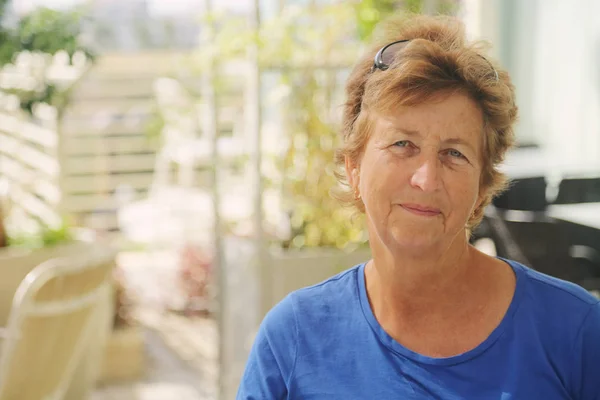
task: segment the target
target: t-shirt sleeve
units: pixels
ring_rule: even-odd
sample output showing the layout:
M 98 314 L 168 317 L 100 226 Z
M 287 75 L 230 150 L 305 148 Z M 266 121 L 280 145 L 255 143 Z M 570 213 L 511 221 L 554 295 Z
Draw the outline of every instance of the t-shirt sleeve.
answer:
M 590 310 L 583 322 L 576 344 L 574 355 L 576 359 L 573 370 L 573 374 L 575 389 L 574 400 L 600 400 L 600 303 L 596 303 Z
M 292 295 L 288 295 L 268 313 L 261 324 L 252 347 L 238 391 L 236 400 L 285 400 L 288 396 L 288 386 L 295 364 L 297 348 L 297 323 L 293 304 Z

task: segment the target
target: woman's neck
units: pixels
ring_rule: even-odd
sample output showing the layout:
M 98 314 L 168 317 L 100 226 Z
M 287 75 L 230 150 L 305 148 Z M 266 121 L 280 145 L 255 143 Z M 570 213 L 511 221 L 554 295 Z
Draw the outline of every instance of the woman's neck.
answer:
M 461 251 L 447 253 L 444 257 L 418 259 L 409 257 L 403 258 L 393 258 L 377 251 L 377 246 L 372 246 L 374 258 L 366 265 L 365 272 L 367 295 L 374 315 L 385 331 L 404 346 L 421 354 L 433 357 L 447 357 L 465 352 L 479 345 L 498 325 L 506 313 L 515 292 L 516 278 L 511 268 L 504 262 L 485 255 L 466 243 Z
M 476 294 L 480 281 L 484 279 L 480 268 L 473 268 L 482 255 L 469 245 L 466 239 L 458 238 L 444 250 L 423 251 L 419 253 L 407 252 L 403 254 L 393 253 L 384 246 L 371 243 L 373 258 L 367 265 L 365 272 L 367 291 L 374 311 L 384 317 L 389 314 L 406 318 L 424 315 L 446 314 L 455 310 L 457 304 L 467 301 Z

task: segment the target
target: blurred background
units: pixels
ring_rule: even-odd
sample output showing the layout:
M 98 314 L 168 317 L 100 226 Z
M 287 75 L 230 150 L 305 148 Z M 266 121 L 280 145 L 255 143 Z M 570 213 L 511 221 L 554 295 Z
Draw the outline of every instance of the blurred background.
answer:
M 256 330 L 264 314 L 290 291 L 317 282 L 369 258 L 364 222 L 331 198 L 329 191 L 335 185 L 333 155 L 337 144 L 345 78 L 381 20 L 400 11 L 456 15 L 465 22 L 469 38 L 491 41 L 490 55 L 511 72 L 520 108 L 516 147 L 502 166 L 513 180 L 511 188 L 493 203 L 472 240 L 483 251 L 523 262 L 539 270 L 578 283 L 596 294 L 600 283 L 600 2 L 592 0 L 395 0 L 0 0 L 0 324 L 5 327 L 0 357 L 0 399 L 18 389 L 20 400 L 39 399 L 55 391 L 60 398 L 106 400 L 233 399 Z

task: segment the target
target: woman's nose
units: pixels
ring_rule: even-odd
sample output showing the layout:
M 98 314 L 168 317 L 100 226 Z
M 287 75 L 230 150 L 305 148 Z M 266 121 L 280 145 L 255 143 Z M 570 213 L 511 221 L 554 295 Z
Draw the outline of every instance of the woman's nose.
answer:
M 421 159 L 417 163 L 416 168 L 412 174 L 411 181 L 412 186 L 420 189 L 425 192 L 433 192 L 439 189 L 441 182 L 440 180 L 441 176 L 441 162 L 437 156 L 431 156 Z

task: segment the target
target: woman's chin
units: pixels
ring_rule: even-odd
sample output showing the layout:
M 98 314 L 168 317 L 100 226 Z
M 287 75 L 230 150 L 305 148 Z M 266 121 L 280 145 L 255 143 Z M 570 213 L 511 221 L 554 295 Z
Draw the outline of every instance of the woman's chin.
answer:
M 439 232 L 433 232 L 430 230 L 410 230 L 404 229 L 402 230 L 395 230 L 391 232 L 391 245 L 400 249 L 408 249 L 412 251 L 430 251 L 436 248 L 440 243 L 440 239 Z

